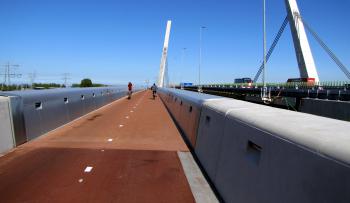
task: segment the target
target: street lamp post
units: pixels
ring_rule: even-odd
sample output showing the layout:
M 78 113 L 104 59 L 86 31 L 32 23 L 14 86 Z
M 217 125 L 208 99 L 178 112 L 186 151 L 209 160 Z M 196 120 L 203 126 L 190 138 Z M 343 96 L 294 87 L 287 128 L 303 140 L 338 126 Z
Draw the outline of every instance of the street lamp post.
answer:
M 146 89 L 150 88 L 149 87 L 149 79 L 146 79 L 145 81 L 146 85 Z
M 182 52 L 181 63 L 182 68 L 184 69 L 185 64 L 184 66 L 185 54 L 185 52 L 187 48 L 183 47 L 185 48 L 182 48 Z M 179 75 L 179 84 L 181 89 L 183 89 L 183 87 L 181 73 Z
M 266 65 L 266 0 L 263 0 L 263 78 L 262 76 L 264 92 L 263 93 L 263 97 L 266 97 Z
M 202 92 L 201 83 L 201 67 L 202 51 L 202 30 L 206 28 L 205 26 L 201 26 L 200 29 L 200 34 L 199 39 L 200 37 L 199 48 L 199 63 L 198 78 L 198 92 Z

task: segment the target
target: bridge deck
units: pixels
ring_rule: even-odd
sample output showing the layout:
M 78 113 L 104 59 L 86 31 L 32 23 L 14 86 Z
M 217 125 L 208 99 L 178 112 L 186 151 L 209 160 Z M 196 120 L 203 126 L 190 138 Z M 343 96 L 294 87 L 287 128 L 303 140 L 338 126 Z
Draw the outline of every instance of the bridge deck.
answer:
M 182 158 L 190 155 L 188 149 L 176 127 L 159 98 L 152 100 L 150 92 L 141 92 L 134 95 L 131 100 L 122 99 L 89 114 L 47 134 L 37 139 L 20 146 L 0 158 L 0 192 L 1 202 L 46 202 L 50 201 L 63 202 L 194 202 L 199 196 L 209 201 L 213 199 L 210 189 L 205 181 L 201 183 L 198 192 L 198 180 L 204 180 L 194 163 Z M 187 171 L 196 168 L 197 172 Z M 91 171 L 87 172 L 91 166 Z

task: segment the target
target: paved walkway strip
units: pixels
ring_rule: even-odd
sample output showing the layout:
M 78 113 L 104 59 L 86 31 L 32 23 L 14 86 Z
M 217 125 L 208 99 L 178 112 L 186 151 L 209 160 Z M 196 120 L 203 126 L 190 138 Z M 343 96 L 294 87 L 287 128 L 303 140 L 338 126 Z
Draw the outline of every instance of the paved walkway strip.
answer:
M 186 176 L 189 183 L 196 202 L 210 203 L 214 203 L 219 202 L 216 197 L 214 193 L 211 189 L 209 185 L 201 172 L 198 166 L 194 160 L 190 152 L 178 152 L 178 154 Z
M 133 95 L 131 100 L 123 99 L 116 101 L 110 105 L 93 112 L 77 120 L 23 145 L 0 158 L 0 202 L 196 202 L 211 202 L 216 198 L 211 196 L 211 190 L 202 176 L 174 123 L 159 98 L 153 100 L 150 91 L 146 91 Z M 208 198 L 205 193 L 209 194 Z

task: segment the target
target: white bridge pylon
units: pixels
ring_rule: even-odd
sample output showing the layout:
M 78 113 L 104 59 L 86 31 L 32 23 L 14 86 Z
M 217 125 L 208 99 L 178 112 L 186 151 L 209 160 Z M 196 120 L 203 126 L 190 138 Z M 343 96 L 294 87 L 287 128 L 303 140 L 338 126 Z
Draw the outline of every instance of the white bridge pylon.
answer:
M 295 51 L 301 78 L 314 78 L 315 82 L 319 82 L 319 78 L 314 60 L 304 27 L 298 7 L 296 0 L 285 0 L 288 16 L 290 26 L 294 44 Z
M 171 21 L 169 20 L 168 19 L 167 24 L 165 36 L 164 43 L 161 60 L 160 67 L 160 69 L 158 81 L 158 87 L 164 87 L 165 79 L 165 75 L 168 70 L 166 70 L 167 68 L 167 58 L 168 46 L 170 34 L 171 25 Z

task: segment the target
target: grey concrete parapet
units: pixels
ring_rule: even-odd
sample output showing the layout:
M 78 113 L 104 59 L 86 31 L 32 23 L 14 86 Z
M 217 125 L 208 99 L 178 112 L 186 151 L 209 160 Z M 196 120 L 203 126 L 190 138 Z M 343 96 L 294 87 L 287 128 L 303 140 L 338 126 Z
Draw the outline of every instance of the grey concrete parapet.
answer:
M 10 102 L 8 98 L 0 96 L 0 155 L 5 152 L 13 148 L 14 146 L 14 135 L 11 116 Z
M 350 102 L 348 101 L 327 100 L 321 99 L 317 99 L 305 98 L 301 100 L 300 107 L 300 111 L 306 113 L 308 113 L 321 116 L 348 121 L 350 121 Z
M 100 88 L 68 88 L 60 89 L 38 90 L 19 91 L 7 92 L 1 92 L 0 94 L 10 99 L 10 105 L 12 109 L 12 115 L 15 134 L 15 147 L 25 142 L 33 139 L 65 124 L 92 111 L 120 98 L 126 96 L 127 91 L 126 87 L 102 87 Z M 134 90 L 138 91 L 139 89 Z
M 199 105 L 199 117 L 190 119 L 199 119 L 194 151 L 198 158 L 201 165 L 223 200 L 229 202 L 350 202 L 350 142 L 350 123 L 343 121 L 307 114 L 301 113 L 230 99 L 217 97 L 213 98 L 207 95 L 167 89 L 160 91 L 163 101 L 172 101 L 168 99 L 176 97 L 186 104 L 191 103 L 185 99 L 189 97 Z M 170 113 L 181 107 L 175 106 L 169 108 Z M 181 123 L 178 117 L 174 117 L 177 123 Z M 168 107 L 170 102 L 164 102 Z M 180 124 L 180 129 L 185 125 Z

